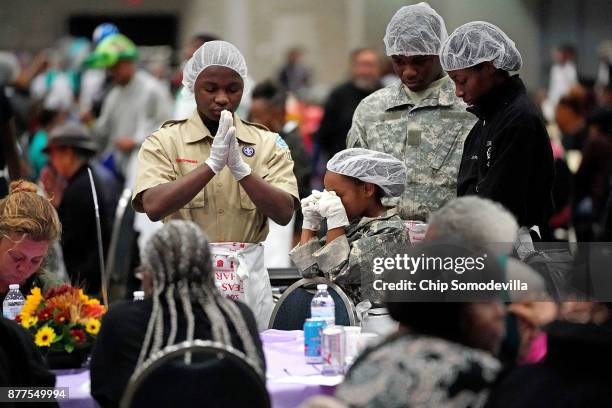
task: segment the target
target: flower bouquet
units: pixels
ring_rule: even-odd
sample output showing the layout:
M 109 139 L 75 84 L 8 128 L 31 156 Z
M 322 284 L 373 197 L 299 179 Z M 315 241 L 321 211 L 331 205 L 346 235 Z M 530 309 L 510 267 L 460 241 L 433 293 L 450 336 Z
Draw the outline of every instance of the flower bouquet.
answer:
M 106 310 L 97 299 L 91 299 L 80 289 L 65 284 L 59 287 L 50 289 L 44 296 L 38 286 L 32 289 L 19 316 L 16 320 L 33 335 L 35 344 L 48 356 L 52 354 L 72 354 L 85 355 L 90 349 L 100 329 L 102 316 Z

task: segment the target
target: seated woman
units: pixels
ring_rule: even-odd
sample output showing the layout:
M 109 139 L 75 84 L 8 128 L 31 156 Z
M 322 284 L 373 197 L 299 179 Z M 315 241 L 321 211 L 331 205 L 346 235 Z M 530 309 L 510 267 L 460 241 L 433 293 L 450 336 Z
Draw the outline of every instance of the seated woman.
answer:
M 339 284 L 356 304 L 366 299 L 375 304 L 381 304 L 382 300 L 379 293 L 371 286 L 374 279 L 372 268 L 374 258 L 394 255 L 398 251 L 391 249 L 409 245 L 409 239 L 403 222 L 394 208 L 385 208 L 381 202 L 382 196 L 399 197 L 405 189 L 406 169 L 404 163 L 385 153 L 359 148 L 351 148 L 339 152 L 329 160 L 324 180 L 325 192 L 313 191 L 312 195 L 301 201 L 304 218 L 300 244 L 290 252 L 290 257 L 304 277 L 324 276 Z M 324 218 L 327 222 L 327 236 L 319 240 L 316 235 Z
M 385 293 L 390 316 L 401 324 L 399 330 L 374 347 L 359 356 L 336 391 L 336 397 L 351 408 L 376 407 L 477 407 L 482 405 L 501 368 L 501 364 L 494 356 L 499 349 L 504 333 L 504 306 L 495 292 L 460 293 L 464 302 L 448 302 L 448 294 L 424 289 L 420 291 Z M 455 259 L 475 256 L 475 252 L 461 248 L 462 243 L 449 245 L 445 242 L 422 243 L 408 254 L 413 257 Z M 415 271 L 414 279 L 455 279 L 458 275 L 452 270 L 443 270 L 440 265 L 433 268 L 423 267 Z M 484 260 L 485 283 L 490 276 L 502 276 L 495 260 Z M 397 271 L 388 281 L 398 281 L 405 277 L 405 271 Z M 471 279 L 466 272 L 465 277 Z
M 61 280 L 53 274 L 45 271 L 42 265 L 51 244 L 61 236 L 61 225 L 56 211 L 49 201 L 43 197 L 38 195 L 36 185 L 26 181 L 20 180 L 10 183 L 10 194 L 0 201 L 0 298 L 4 297 L 8 291 L 10 284 L 19 284 L 21 292 L 26 296 L 34 286 L 38 286 L 44 292 L 50 288 L 61 284 Z
M 133 302 L 120 302 L 111 306 L 102 321 L 102 327 L 94 348 L 91 365 L 91 394 L 102 407 L 118 406 L 125 388 L 133 372 L 155 353 L 167 346 L 194 339 L 211 340 L 232 346 L 242 351 L 265 373 L 265 366 L 262 348 L 253 314 L 245 304 L 224 298 L 215 287 L 211 256 L 207 237 L 197 225 L 188 221 L 173 220 L 169 222 L 152 236 L 145 249 L 143 256 L 143 287 L 150 296 L 143 301 Z

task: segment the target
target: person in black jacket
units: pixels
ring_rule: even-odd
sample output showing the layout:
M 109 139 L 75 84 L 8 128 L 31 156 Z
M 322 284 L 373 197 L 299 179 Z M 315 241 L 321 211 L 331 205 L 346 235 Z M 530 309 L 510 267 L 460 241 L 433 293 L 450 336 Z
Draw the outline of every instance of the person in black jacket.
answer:
M 19 324 L 0 316 L 0 387 L 20 388 L 29 387 L 54 387 L 56 378 L 54 374 L 49 370 L 39 350 L 35 345 L 31 335 L 23 328 Z M 20 407 L 25 405 L 22 403 L 15 403 L 5 402 L 0 406 L 5 407 Z M 54 400 L 53 403 L 47 403 L 42 406 L 57 407 L 57 403 Z M 25 406 L 34 406 L 27 403 Z
M 501 407 L 508 408 L 548 407 L 567 408 L 590 407 L 609 407 L 612 402 L 612 375 L 609 369 L 612 358 L 612 324 L 610 303 L 595 303 L 587 313 L 588 322 L 557 321 L 547 326 L 547 354 L 544 360 L 536 364 L 522 366 L 511 371 L 492 391 L 485 407 L 489 408 Z
M 85 128 L 77 124 L 68 123 L 55 129 L 51 132 L 47 146 L 42 150 L 49 155 L 50 166 L 42 169 L 41 180 L 46 191 L 57 210 L 63 229 L 61 244 L 67 272 L 71 279 L 73 285 L 82 286 L 86 293 L 94 295 L 101 290 L 100 262 L 94 201 L 88 169 L 91 169 L 97 194 L 98 200 L 103 248 L 105 252 L 109 245 L 114 211 L 120 193 L 118 183 L 105 169 L 90 162 L 90 158 L 96 153 L 97 147 Z
M 442 47 L 440 57 L 442 65 L 456 85 L 456 94 L 469 105 L 468 110 L 479 118 L 466 139 L 458 177 L 457 196 L 474 194 L 499 202 L 512 212 L 521 226 L 532 227 L 537 225 L 542 239 L 549 240 L 548 220 L 553 212 L 552 190 L 554 175 L 554 162 L 548 134 L 535 106 L 528 98 L 524 84 L 518 75 L 509 75 L 522 67 L 521 57 L 512 40 L 498 27 L 486 22 L 471 22 L 460 27 L 451 34 Z
M 379 54 L 375 49 L 367 48 L 360 48 L 353 51 L 350 56 L 351 68 L 351 79 L 339 85 L 332 90 L 325 104 L 323 117 L 316 133 L 316 139 L 322 152 L 330 158 L 340 151 L 346 148 L 346 138 L 351 126 L 354 111 L 363 99 L 382 87 L 380 80 L 382 63 Z

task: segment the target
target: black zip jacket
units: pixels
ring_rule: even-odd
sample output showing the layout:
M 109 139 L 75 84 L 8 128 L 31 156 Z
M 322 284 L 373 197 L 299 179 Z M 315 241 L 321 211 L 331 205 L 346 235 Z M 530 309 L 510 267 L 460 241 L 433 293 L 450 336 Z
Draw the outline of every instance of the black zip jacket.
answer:
M 527 96 L 525 87 L 521 79 L 516 74 L 482 97 L 475 106 L 469 107 L 468 111 L 476 115 L 479 119 L 466 138 L 462 159 L 458 176 L 457 196 L 476 195 L 499 202 L 516 217 L 519 225 L 530 227 L 537 225 L 544 240 L 549 240 L 548 221 L 553 212 L 552 190 L 554 175 L 554 162 L 548 134 L 536 108 Z

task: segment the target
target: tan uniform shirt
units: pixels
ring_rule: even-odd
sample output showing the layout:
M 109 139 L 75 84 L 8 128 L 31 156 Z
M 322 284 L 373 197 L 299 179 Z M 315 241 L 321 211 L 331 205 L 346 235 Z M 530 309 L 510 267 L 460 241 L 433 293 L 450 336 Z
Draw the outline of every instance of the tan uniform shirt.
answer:
M 255 205 L 245 191 L 233 177 L 227 166 L 219 174 L 215 175 L 207 185 L 186 206 L 162 220 L 179 219 L 190 220 L 201 226 L 208 236 L 211 242 L 237 242 L 258 243 L 264 241 L 268 232 L 267 218 Z M 190 118 L 180 121 L 169 121 L 163 124 L 161 128 L 146 139 L 138 154 L 138 169 L 136 183 L 132 199 L 132 205 L 136 211 L 143 212 L 142 193 L 148 189 L 180 178 L 202 165 L 209 156 L 213 137 L 195 110 Z M 293 162 L 289 149 L 280 136 L 267 130 L 262 126 L 242 121 L 238 116 L 234 114 L 234 125 L 243 160 L 251 167 L 253 173 L 259 176 L 272 185 L 288 193 L 299 200 L 296 179 L 293 172 Z

